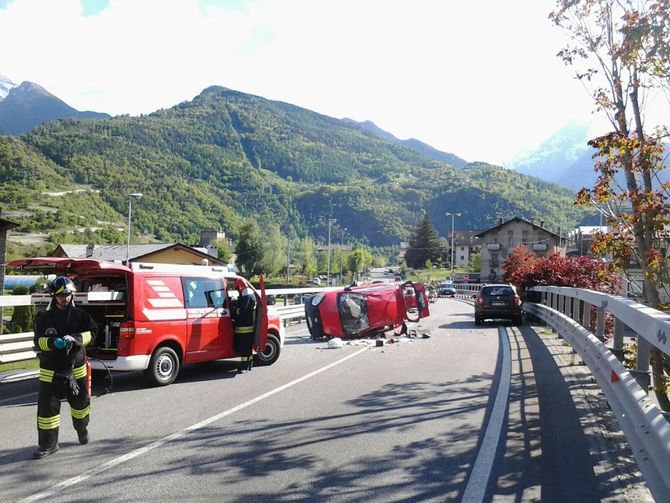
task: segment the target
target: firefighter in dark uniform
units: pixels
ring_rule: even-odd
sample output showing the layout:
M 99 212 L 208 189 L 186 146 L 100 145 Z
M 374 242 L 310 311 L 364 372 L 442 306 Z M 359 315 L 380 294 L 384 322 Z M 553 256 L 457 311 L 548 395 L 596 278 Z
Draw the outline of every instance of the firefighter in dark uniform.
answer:
M 238 292 L 238 298 L 233 302 L 231 312 L 232 320 L 234 328 L 234 348 L 235 352 L 241 355 L 241 362 L 238 372 L 251 371 L 253 364 L 253 346 L 255 331 L 254 327 L 256 300 L 254 292 L 241 278 L 236 278 L 234 284 L 235 288 Z
M 70 406 L 73 425 L 77 433 L 80 444 L 87 444 L 89 440 L 88 431 L 90 399 L 86 384 L 87 368 L 85 357 L 85 348 L 96 334 L 96 324 L 87 312 L 74 306 L 73 297 L 76 285 L 68 278 L 60 275 L 50 284 L 52 298 L 45 312 L 40 313 L 36 320 L 34 334 L 34 343 L 39 359 L 39 391 L 37 417 L 38 439 L 39 449 L 32 455 L 37 460 L 58 451 L 61 399 L 66 398 Z

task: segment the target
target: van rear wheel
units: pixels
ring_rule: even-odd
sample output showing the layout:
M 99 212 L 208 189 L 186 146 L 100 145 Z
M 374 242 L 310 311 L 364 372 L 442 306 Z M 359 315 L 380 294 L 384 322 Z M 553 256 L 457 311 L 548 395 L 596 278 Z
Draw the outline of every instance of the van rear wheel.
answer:
M 180 366 L 179 359 L 175 351 L 168 347 L 164 346 L 156 349 L 151 358 L 149 363 L 149 367 L 144 371 L 145 378 L 151 385 L 158 386 L 165 386 L 170 384 L 176 379 Z

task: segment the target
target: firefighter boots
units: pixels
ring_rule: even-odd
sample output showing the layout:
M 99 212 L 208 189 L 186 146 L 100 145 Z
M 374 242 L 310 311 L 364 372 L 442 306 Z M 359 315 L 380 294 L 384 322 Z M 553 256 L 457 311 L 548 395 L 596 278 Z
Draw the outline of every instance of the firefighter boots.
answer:
M 51 454 L 55 453 L 59 448 L 57 443 L 56 445 L 50 448 L 46 449 L 41 449 L 41 448 L 37 450 L 33 453 L 33 459 L 41 459 Z

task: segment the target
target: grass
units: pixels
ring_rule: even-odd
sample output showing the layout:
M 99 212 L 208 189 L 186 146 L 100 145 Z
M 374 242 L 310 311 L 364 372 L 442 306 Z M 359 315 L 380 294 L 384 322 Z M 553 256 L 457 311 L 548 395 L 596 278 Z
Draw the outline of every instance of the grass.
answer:
M 32 359 L 0 364 L 0 373 L 14 370 L 35 369 L 39 369 L 39 362 L 37 358 Z

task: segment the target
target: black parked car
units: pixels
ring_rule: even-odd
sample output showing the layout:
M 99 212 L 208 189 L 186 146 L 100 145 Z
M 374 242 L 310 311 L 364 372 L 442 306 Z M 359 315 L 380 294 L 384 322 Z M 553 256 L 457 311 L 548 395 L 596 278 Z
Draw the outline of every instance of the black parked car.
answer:
M 475 324 L 479 325 L 486 319 L 508 319 L 513 321 L 517 325 L 522 325 L 522 317 L 521 300 L 516 291 L 515 287 L 509 284 L 489 284 L 482 287 L 477 297 L 474 305 L 475 311 Z

